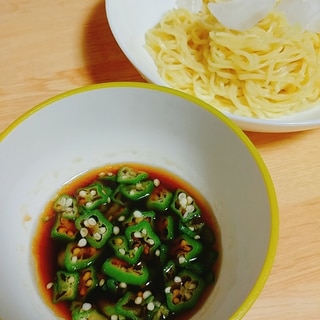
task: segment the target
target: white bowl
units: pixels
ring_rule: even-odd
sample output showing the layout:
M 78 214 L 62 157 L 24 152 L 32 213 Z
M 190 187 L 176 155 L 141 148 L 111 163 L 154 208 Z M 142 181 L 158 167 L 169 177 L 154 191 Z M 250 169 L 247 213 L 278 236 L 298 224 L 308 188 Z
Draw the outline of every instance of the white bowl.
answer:
M 140 0 L 136 1 L 128 0 L 106 0 L 106 9 L 108 21 L 112 32 L 119 46 L 130 61 L 147 81 L 161 85 L 168 86 L 158 74 L 156 66 L 151 57 L 145 48 L 145 33 L 159 22 L 162 16 L 169 10 L 176 7 L 176 0 Z M 287 132 L 300 131 L 320 127 L 320 102 L 319 105 L 309 110 L 297 113 L 277 119 L 257 119 L 234 115 L 229 113 L 224 113 L 230 118 L 238 124 L 243 130 L 261 132 Z
M 221 269 L 215 289 L 194 319 L 239 319 L 246 313 L 261 291 L 271 269 L 276 249 L 278 230 L 278 216 L 276 196 L 270 176 L 258 152 L 240 128 L 219 112 L 197 99 L 171 89 L 150 84 L 128 83 L 109 83 L 80 88 L 55 97 L 35 107 L 1 133 L 0 157 L 1 195 L 0 210 L 4 219 L 0 226 L 0 267 L 1 271 L 0 284 L 0 319 L 5 320 L 57 319 L 44 303 L 37 287 L 31 245 L 38 219 L 47 202 L 64 183 L 89 169 L 119 162 L 137 162 L 162 167 L 190 182 L 206 198 L 213 209 L 221 229 L 222 253 Z

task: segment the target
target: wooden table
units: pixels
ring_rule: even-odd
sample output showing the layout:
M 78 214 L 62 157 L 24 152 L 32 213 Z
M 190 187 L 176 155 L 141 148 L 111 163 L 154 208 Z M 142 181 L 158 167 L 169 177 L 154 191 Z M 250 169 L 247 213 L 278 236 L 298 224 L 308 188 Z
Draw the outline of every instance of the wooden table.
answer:
M 0 12 L 0 131 L 4 130 L 9 124 L 38 103 L 64 91 L 89 84 L 112 81 L 144 81 L 127 60 L 115 42 L 106 21 L 104 0 L 58 0 L 54 1 L 42 0 L 1 0 Z M 280 234 L 278 250 L 273 269 L 264 289 L 256 302 L 245 317 L 246 320 L 320 320 L 320 128 L 312 131 L 278 134 L 246 133 L 260 151 L 272 176 L 278 197 L 280 213 Z

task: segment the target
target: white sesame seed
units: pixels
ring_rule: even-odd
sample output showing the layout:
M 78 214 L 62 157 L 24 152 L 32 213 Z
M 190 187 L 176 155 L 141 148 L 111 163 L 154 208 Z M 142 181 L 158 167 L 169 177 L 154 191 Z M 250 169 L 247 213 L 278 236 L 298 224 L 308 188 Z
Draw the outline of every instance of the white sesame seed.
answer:
M 166 287 L 165 289 L 165 293 L 170 293 L 171 291 L 171 287 Z
M 127 288 L 127 284 L 124 282 L 120 282 L 119 285 L 119 287 L 124 289 Z
M 155 306 L 153 302 L 149 302 L 147 306 L 147 308 L 149 311 L 153 311 L 155 307 Z
M 152 292 L 150 290 L 146 290 L 143 294 L 143 299 L 146 299 L 152 295 Z
M 183 282 L 182 281 L 181 277 L 177 276 L 174 277 L 174 282 L 179 283 Z
M 46 286 L 47 289 L 51 289 L 53 286 L 53 282 L 49 282 Z
M 102 278 L 99 282 L 99 286 L 101 287 L 105 284 L 105 280 L 103 279 Z
M 139 305 L 143 302 L 143 298 L 141 296 L 137 296 L 139 297 L 136 297 L 135 302 L 135 304 Z
M 92 307 L 93 306 L 89 303 L 83 303 L 82 308 L 84 311 L 89 311 Z
M 87 193 L 85 190 L 81 190 L 79 193 L 79 196 L 83 198 L 86 197 Z
M 112 315 L 111 316 L 111 320 L 118 320 L 118 315 L 114 315 L 116 314 Z
M 118 219 L 119 222 L 121 222 L 125 220 L 125 216 L 120 216 Z
M 155 254 L 158 258 L 160 255 L 160 250 L 158 248 L 155 252 Z
M 113 228 L 113 232 L 116 236 L 117 235 L 120 233 L 120 228 L 118 226 L 114 226 Z
M 142 212 L 138 210 L 136 210 L 133 212 L 133 216 L 136 218 L 141 218 L 142 216 Z
M 199 240 L 201 238 L 200 235 L 195 235 L 194 238 L 195 240 Z
M 158 187 L 160 184 L 160 180 L 156 178 L 156 179 L 153 180 L 153 182 L 154 186 Z
M 81 247 L 85 247 L 87 243 L 87 240 L 85 238 L 81 238 L 78 242 L 78 246 Z

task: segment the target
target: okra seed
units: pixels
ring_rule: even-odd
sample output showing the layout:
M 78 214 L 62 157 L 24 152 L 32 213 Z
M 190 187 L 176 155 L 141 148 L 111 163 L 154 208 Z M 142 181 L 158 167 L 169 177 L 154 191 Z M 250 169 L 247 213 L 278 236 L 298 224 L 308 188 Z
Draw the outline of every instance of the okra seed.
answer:
M 104 177 L 105 176 L 105 172 L 101 172 L 97 175 L 100 177 Z
M 154 240 L 150 238 L 150 239 L 147 240 L 147 243 L 152 246 L 155 244 Z
M 171 291 L 171 287 L 166 287 L 165 289 L 165 293 L 169 294 Z
M 137 298 L 136 296 L 135 303 L 135 304 L 140 305 L 143 301 L 142 297 L 138 296 Z
M 82 277 L 83 280 L 86 281 L 89 279 L 90 279 L 91 273 L 92 272 L 88 271 L 87 272 L 86 271 Z
M 85 206 L 86 204 L 86 207 L 91 207 L 92 206 L 92 202 L 91 201 L 87 201 L 89 202 L 86 202 Z
M 188 204 L 192 204 L 194 200 L 193 199 L 191 196 L 187 196 L 187 202 Z
M 149 302 L 147 306 L 147 308 L 149 311 L 153 311 L 155 307 L 155 306 L 153 302 Z
M 99 232 L 95 232 L 97 233 L 93 233 L 95 234 L 93 235 L 95 240 L 99 241 L 100 239 L 101 241 L 102 236 Z
M 113 172 L 108 172 L 107 175 L 109 176 L 113 176 Z
M 154 186 L 158 187 L 160 184 L 160 180 L 156 178 L 156 179 L 153 180 Z
M 137 238 L 142 238 L 142 233 L 138 231 L 137 231 L 135 232 L 134 233 L 134 237 Z
M 72 198 L 67 198 L 66 200 L 66 204 L 64 204 L 68 207 L 70 207 L 72 204 L 73 203 Z
M 74 263 L 76 263 L 78 259 L 77 256 L 72 256 L 71 261 Z
M 199 240 L 201 238 L 200 235 L 195 235 L 194 238 L 195 240 Z
M 190 213 L 194 212 L 195 208 L 193 205 L 189 205 L 186 207 L 186 211 Z
M 155 254 L 158 258 L 160 255 L 160 250 L 158 248 L 155 252 Z
M 61 206 L 65 206 L 66 202 L 66 198 L 65 197 L 61 197 L 59 201 L 59 203 Z
M 46 286 L 47 289 L 51 289 L 53 286 L 53 282 L 49 282 Z
M 96 220 L 92 217 L 88 219 L 88 222 L 90 226 L 95 226 L 97 224 Z
M 80 234 L 83 238 L 87 236 L 88 234 L 88 229 L 86 228 L 81 228 L 80 230 Z
M 124 289 L 127 288 L 127 284 L 124 282 L 120 282 L 119 285 L 119 287 Z
M 91 191 L 90 189 L 90 194 L 91 196 L 95 196 L 97 194 L 96 190 L 92 189 Z
M 179 283 L 183 282 L 182 281 L 181 277 L 177 276 L 174 277 L 174 282 Z
M 144 190 L 142 183 L 140 183 L 140 182 L 136 184 L 136 189 L 139 191 Z
M 125 220 L 125 216 L 120 216 L 118 219 L 119 222 L 121 222 Z
M 141 231 L 142 235 L 145 235 L 143 236 L 147 235 L 147 231 L 144 227 Z
M 118 320 L 118 315 L 111 315 L 111 320 Z
M 85 238 L 81 238 L 78 242 L 78 246 L 81 247 L 85 247 L 87 243 L 87 240 Z
M 136 191 L 132 189 L 131 189 L 129 193 L 132 197 L 134 195 Z
M 142 216 L 142 212 L 138 210 L 136 210 L 133 212 L 133 216 L 136 218 L 141 218 Z
M 152 295 L 152 292 L 150 290 L 146 290 L 143 294 L 143 299 L 146 299 Z
M 90 279 L 86 281 L 85 286 L 89 288 L 90 287 L 91 287 L 93 283 L 92 279 Z
M 93 306 L 89 303 L 83 303 L 82 308 L 84 311 L 89 311 L 92 307 Z
M 179 200 L 180 206 L 184 208 L 187 206 L 187 199 L 185 198 L 183 198 Z
M 102 278 L 99 282 L 99 286 L 101 287 L 105 284 L 105 280 L 103 279 Z
M 79 196 L 83 198 L 86 197 L 87 194 L 85 190 L 82 190 L 79 192 Z
M 100 227 L 99 230 L 100 233 L 103 234 L 106 232 L 106 227 Z
M 89 227 L 89 223 L 88 220 L 84 220 L 83 224 L 84 224 L 85 227 Z
M 123 255 L 127 254 L 126 253 L 125 249 L 121 248 L 120 250 L 119 248 L 119 253 Z
M 181 201 L 182 199 L 186 199 L 187 197 L 185 193 L 181 192 L 178 196 L 178 200 Z

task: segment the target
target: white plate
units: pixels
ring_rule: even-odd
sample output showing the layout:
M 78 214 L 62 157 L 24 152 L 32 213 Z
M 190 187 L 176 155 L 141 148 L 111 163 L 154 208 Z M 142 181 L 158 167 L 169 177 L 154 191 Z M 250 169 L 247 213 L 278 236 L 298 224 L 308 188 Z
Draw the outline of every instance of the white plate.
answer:
M 109 23 L 112 32 L 121 49 L 130 61 L 147 81 L 161 85 L 168 86 L 161 78 L 158 73 L 156 66 L 148 53 L 145 49 L 145 33 L 159 22 L 163 14 L 176 6 L 176 0 L 106 0 L 106 10 Z M 249 118 L 225 113 L 228 117 L 234 121 L 244 130 L 262 132 L 288 132 L 301 131 L 320 127 L 320 105 L 308 111 L 301 112 L 274 120 L 269 120 Z

